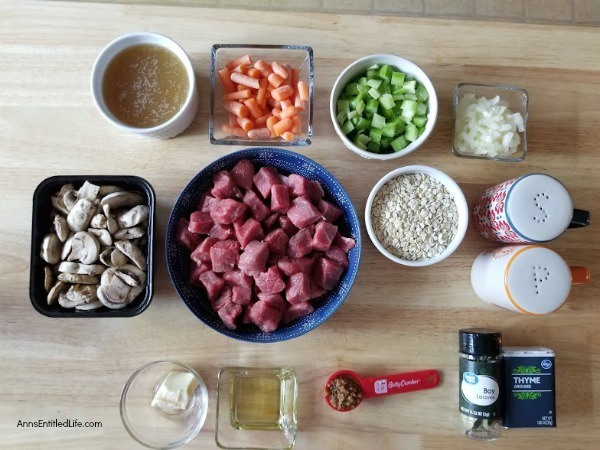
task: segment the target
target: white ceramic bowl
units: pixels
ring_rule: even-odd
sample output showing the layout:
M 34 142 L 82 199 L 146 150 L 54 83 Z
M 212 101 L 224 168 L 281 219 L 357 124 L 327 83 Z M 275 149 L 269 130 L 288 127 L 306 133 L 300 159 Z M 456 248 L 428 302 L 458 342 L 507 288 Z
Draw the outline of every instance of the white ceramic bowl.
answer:
M 404 156 L 416 150 L 429 136 L 433 130 L 436 122 L 438 111 L 438 101 L 434 87 L 430 79 L 420 67 L 406 59 L 398 56 L 386 54 L 374 54 L 362 58 L 349 65 L 339 76 L 335 82 L 330 97 L 330 116 L 336 132 L 346 147 L 361 156 L 368 159 L 389 160 Z M 354 78 L 368 69 L 372 64 L 386 64 L 396 68 L 408 75 L 412 76 L 425 87 L 429 95 L 427 120 L 424 133 L 401 151 L 387 154 L 379 154 L 360 149 L 344 135 L 336 119 L 336 102 L 345 86 Z
M 98 56 L 93 67 L 91 77 L 91 88 L 93 100 L 98 109 L 105 119 L 121 130 L 152 138 L 165 139 L 176 136 L 184 131 L 194 120 L 198 111 L 199 103 L 199 97 L 196 86 L 195 76 L 192 65 L 186 53 L 176 42 L 163 35 L 150 32 L 136 32 L 120 36 L 107 45 Z M 125 49 L 138 44 L 152 44 L 161 46 L 173 52 L 180 59 L 186 70 L 189 82 L 187 98 L 177 114 L 167 121 L 157 126 L 149 128 L 138 128 L 127 125 L 117 119 L 109 110 L 104 100 L 102 89 L 102 84 L 105 71 L 110 61 L 119 53 Z
M 452 254 L 458 247 L 464 238 L 468 224 L 469 212 L 466 200 L 462 191 L 455 181 L 446 174 L 432 167 L 420 165 L 413 165 L 399 168 L 390 172 L 380 179 L 371 191 L 367 200 L 365 211 L 365 223 L 368 234 L 375 247 L 387 258 L 397 263 L 408 266 L 414 266 L 418 267 L 432 265 L 443 260 Z M 378 239 L 373 228 L 371 217 L 371 211 L 374 199 L 379 190 L 389 181 L 399 176 L 414 173 L 422 173 L 428 175 L 442 183 L 453 197 L 457 207 L 458 213 L 458 226 L 454 237 L 446 249 L 438 255 L 428 259 L 412 261 L 400 258 L 387 251 Z

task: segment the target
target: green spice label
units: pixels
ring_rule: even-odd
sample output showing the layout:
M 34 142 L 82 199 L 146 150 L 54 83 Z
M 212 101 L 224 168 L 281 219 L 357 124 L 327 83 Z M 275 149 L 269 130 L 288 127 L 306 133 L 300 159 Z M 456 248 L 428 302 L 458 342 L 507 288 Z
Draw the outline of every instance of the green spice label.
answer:
M 498 381 L 501 375 L 501 366 L 497 363 L 472 361 L 465 359 L 461 359 L 459 364 L 460 386 L 459 409 L 461 413 L 472 417 L 486 419 L 492 419 L 500 416 L 500 387 Z

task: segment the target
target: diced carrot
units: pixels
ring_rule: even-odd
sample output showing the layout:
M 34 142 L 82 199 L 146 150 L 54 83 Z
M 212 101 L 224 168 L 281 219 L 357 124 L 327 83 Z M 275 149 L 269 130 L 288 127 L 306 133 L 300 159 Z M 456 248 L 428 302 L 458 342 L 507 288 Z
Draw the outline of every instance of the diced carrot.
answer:
M 303 81 L 299 81 L 297 85 L 298 89 L 299 96 L 302 101 L 308 101 L 309 99 L 309 92 L 308 85 Z
M 251 91 L 248 89 L 243 89 L 245 90 L 241 90 L 223 95 L 223 100 L 233 100 L 246 99 L 251 97 Z
M 262 101 L 258 103 L 260 108 L 264 111 L 264 110 L 268 110 L 269 105 L 268 105 L 266 97 L 265 99 L 264 97 Z
M 281 119 L 281 112 L 282 112 L 278 107 L 277 109 L 276 107 L 271 110 L 272 115 L 279 119 Z
M 257 93 L 256 100 L 258 103 L 260 105 L 265 97 L 268 80 L 267 80 L 263 78 L 259 80 L 259 86 L 260 86 Z
M 239 73 L 246 74 L 247 72 L 248 67 L 244 64 L 242 64 L 240 65 L 235 67 L 232 71 L 233 72 Z
M 279 119 L 273 115 L 267 119 L 266 123 L 267 127 L 271 132 L 272 135 L 275 136 L 274 127 L 274 125 L 278 123 Z
M 284 140 L 291 142 L 293 141 L 295 137 L 293 133 L 289 131 L 286 131 L 281 135 Z
M 292 77 L 291 68 L 289 65 L 290 64 L 283 64 L 284 69 L 285 69 L 287 74 L 287 78 L 285 78 L 283 83 L 281 84 L 284 85 L 289 85 L 291 86 Z
M 293 126 L 292 127 L 290 131 L 296 135 L 298 135 L 302 133 L 302 119 L 299 115 L 295 115 L 297 116 L 292 117 Z
M 233 92 L 237 89 L 236 88 L 235 84 L 231 81 L 230 77 L 230 73 L 229 69 L 225 68 L 224 68 L 220 70 L 219 69 L 218 73 L 225 92 L 228 93 Z
M 262 73 L 259 69 L 253 68 L 249 68 L 246 72 L 247 75 L 253 78 L 259 79 L 262 77 Z
M 268 80 L 270 84 L 276 88 L 278 88 L 283 82 L 285 80 L 275 73 L 273 73 L 268 76 Z
M 252 60 L 250 56 L 246 54 L 246 55 L 241 56 L 235 60 L 227 62 L 227 66 L 230 70 L 237 66 L 244 64 L 245 65 L 253 65 Z
M 244 105 L 245 104 L 249 111 L 251 116 L 255 119 L 260 118 L 263 114 L 263 112 L 259 106 L 255 98 L 253 97 L 243 101 Z
M 237 121 L 240 127 L 245 131 L 249 131 L 255 128 L 254 122 L 251 119 L 238 117 Z
M 258 89 L 259 88 L 259 84 L 258 80 L 249 76 L 239 73 L 235 72 L 231 72 L 231 81 L 232 81 L 239 84 L 250 87 L 254 89 Z
M 296 95 L 297 93 L 297 87 L 299 79 L 299 70 L 295 68 L 292 68 L 291 71 L 291 85 L 296 91 Z
M 261 72 L 264 78 L 267 78 L 273 71 L 270 65 L 261 59 L 261 60 L 256 61 L 255 65 L 254 63 L 255 68 L 259 69 Z
M 223 104 L 224 108 L 229 112 L 230 112 L 241 118 L 248 118 L 249 114 L 248 108 L 244 105 L 234 100 L 232 101 L 224 101 Z
M 296 93 L 294 100 L 294 107 L 295 107 L 300 110 L 304 110 L 304 103 L 300 98 L 298 93 Z
M 281 100 L 280 105 L 281 103 L 281 109 L 284 110 L 291 107 L 292 105 L 292 103 L 290 99 L 288 98 L 289 99 Z
M 273 98 L 274 98 L 279 101 L 286 99 L 292 96 L 293 94 L 293 90 L 290 86 L 286 85 L 285 85 L 273 90 L 272 93 Z M 232 78 L 234 74 L 232 74 Z
M 277 108 L 281 109 L 281 105 L 280 102 L 275 99 L 271 97 L 271 98 L 268 99 L 267 102 L 272 108 Z
M 264 127 L 265 128 L 256 128 L 248 132 L 248 137 L 255 140 L 268 139 L 271 137 L 271 132 L 268 128 Z
M 283 109 L 281 113 L 281 117 L 284 118 L 292 118 L 292 117 L 297 115 L 299 111 L 293 106 L 290 106 L 290 107 Z
M 243 137 L 247 137 L 247 133 L 244 130 L 238 126 L 233 126 L 223 125 L 222 129 L 225 134 L 238 136 Z
M 287 118 L 285 118 L 273 125 L 273 130 L 276 136 L 282 136 L 285 132 L 290 130 L 293 124 L 291 119 Z
M 270 112 L 267 113 L 262 116 L 261 116 L 256 119 L 255 122 L 256 125 L 261 125 L 265 124 L 269 117 L 272 117 L 272 113 Z
M 284 80 L 288 78 L 288 73 L 286 69 L 280 64 L 276 61 L 273 61 L 271 65 L 272 68 L 274 73 L 275 73 Z
M 228 112 L 229 120 L 229 126 L 233 127 L 237 127 L 238 125 L 237 121 L 237 117 L 235 114 L 229 113 Z

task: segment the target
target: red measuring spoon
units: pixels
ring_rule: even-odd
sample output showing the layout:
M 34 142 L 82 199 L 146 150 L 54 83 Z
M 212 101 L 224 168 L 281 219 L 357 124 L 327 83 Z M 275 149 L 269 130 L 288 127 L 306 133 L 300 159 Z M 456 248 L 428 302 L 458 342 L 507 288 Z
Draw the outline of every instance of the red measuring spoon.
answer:
M 337 411 L 346 412 L 355 408 L 361 403 L 362 399 L 402 393 L 433 388 L 439 384 L 440 378 L 439 372 L 435 370 L 428 370 L 395 374 L 390 375 L 362 378 L 355 372 L 348 370 L 342 370 L 336 372 L 329 377 L 325 386 L 325 399 L 327 404 L 333 409 Z M 333 380 L 341 376 L 347 376 L 353 378 L 361 387 L 363 396 L 355 405 L 345 409 L 338 409 L 332 404 L 328 395 L 328 387 Z

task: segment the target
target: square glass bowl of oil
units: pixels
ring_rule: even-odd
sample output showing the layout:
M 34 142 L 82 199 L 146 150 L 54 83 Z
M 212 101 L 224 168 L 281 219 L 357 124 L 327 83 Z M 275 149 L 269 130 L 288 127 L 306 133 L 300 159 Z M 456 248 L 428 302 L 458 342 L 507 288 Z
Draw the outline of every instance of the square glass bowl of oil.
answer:
M 295 373 L 291 369 L 285 368 L 265 369 L 255 368 L 227 367 L 220 370 L 217 381 L 217 401 L 215 435 L 215 441 L 219 448 L 231 450 L 237 449 L 276 450 L 293 449 L 297 431 L 297 381 Z

